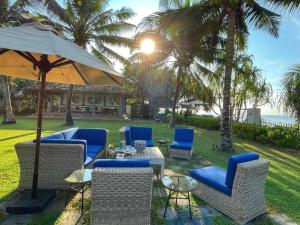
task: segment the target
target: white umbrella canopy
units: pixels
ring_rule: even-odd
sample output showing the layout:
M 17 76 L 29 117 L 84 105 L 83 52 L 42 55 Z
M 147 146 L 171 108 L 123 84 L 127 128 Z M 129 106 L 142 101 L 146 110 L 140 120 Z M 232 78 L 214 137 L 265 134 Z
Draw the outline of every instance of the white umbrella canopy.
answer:
M 4 28 L 0 28 L 0 74 L 27 79 L 40 81 L 40 87 L 38 113 L 36 143 L 33 178 L 31 198 L 37 198 L 37 193 L 40 145 L 42 125 L 44 98 L 46 81 L 60 83 L 84 85 L 119 85 L 123 82 L 123 77 L 111 68 L 98 60 L 77 45 L 61 36 L 53 27 L 40 24 L 41 23 L 32 23 L 20 27 Z
M 0 74 L 33 80 L 37 80 L 39 76 L 39 70 L 32 65 L 37 63 L 43 54 L 48 56 L 48 61 L 53 64 L 53 68 L 47 72 L 47 82 L 74 84 L 82 85 L 86 84 L 101 85 L 120 85 L 123 81 L 123 77 L 107 65 L 101 62 L 89 53 L 72 42 L 62 37 L 53 27 L 36 23 L 31 23 L 19 27 L 1 28 L 0 31 Z

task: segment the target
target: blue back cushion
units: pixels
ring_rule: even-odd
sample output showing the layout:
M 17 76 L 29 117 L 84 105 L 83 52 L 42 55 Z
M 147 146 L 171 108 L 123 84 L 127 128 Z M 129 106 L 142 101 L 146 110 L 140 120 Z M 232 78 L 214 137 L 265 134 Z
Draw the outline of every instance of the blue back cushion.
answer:
M 152 138 L 152 128 L 142 127 L 130 127 L 131 141 L 132 143 L 135 140 L 151 140 Z
M 63 131 L 62 132 L 64 136 L 65 139 L 72 139 L 76 132 L 77 132 L 78 128 L 73 128 Z
M 142 160 L 124 159 L 98 159 L 100 160 L 96 160 L 93 165 L 93 168 L 102 167 L 107 167 L 111 168 L 118 167 L 149 167 L 150 165 L 150 164 L 149 160 Z
M 106 143 L 106 136 L 107 134 L 105 129 L 78 129 L 72 138 L 73 139 L 81 139 L 86 140 L 88 145 L 105 145 Z
M 48 140 L 54 140 L 52 139 L 59 140 L 64 140 L 64 134 L 63 136 L 62 132 L 57 132 L 59 133 L 50 134 L 52 135 L 46 136 L 41 138 L 41 141 Z
M 131 137 L 130 128 L 128 127 L 125 128 L 125 133 L 126 145 L 132 145 L 131 141 Z
M 174 139 L 177 141 L 189 142 L 193 142 L 194 138 L 194 131 L 193 129 L 185 128 L 176 128 L 175 131 L 175 135 Z
M 259 155 L 258 154 L 253 152 L 254 153 L 247 153 L 239 155 L 231 156 L 228 161 L 227 173 L 226 178 L 225 185 L 226 183 L 227 187 L 231 189 L 232 188 L 235 175 L 237 166 L 240 163 L 242 163 L 250 161 L 259 159 Z

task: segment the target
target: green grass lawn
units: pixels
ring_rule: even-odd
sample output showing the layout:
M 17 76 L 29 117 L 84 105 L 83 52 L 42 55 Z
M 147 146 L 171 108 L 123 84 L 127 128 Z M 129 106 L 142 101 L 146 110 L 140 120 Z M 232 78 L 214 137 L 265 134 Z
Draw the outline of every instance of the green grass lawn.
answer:
M 266 198 L 269 211 L 281 212 L 287 215 L 300 225 L 300 153 L 280 149 L 270 146 L 266 146 L 239 139 L 234 139 L 235 148 L 236 150 L 235 154 L 244 152 L 255 151 L 259 153 L 261 157 L 270 161 L 272 165 L 267 179 L 266 188 Z M 11 125 L 0 125 L 0 202 L 3 201 L 16 190 L 18 184 L 19 172 L 18 160 L 14 148 L 14 144 L 20 142 L 35 139 L 35 133 L 36 119 L 17 118 L 17 124 Z M 143 122 L 105 121 L 97 121 L 81 120 L 76 122 L 76 126 L 81 127 L 99 127 L 108 129 L 110 131 L 109 138 L 109 142 L 114 145 L 118 145 L 120 141 L 120 137 L 118 129 L 125 125 L 140 125 L 152 127 L 153 131 L 154 140 L 165 138 L 172 139 L 173 131 L 165 124 L 153 122 Z M 213 144 L 218 144 L 219 132 L 200 129 L 196 129 L 195 143 L 194 148 L 195 154 L 200 155 L 207 160 L 219 166 L 226 167 L 228 157 L 234 153 L 225 153 L 212 149 Z M 48 119 L 44 121 L 44 135 L 53 132 L 69 128 L 62 125 L 62 120 Z

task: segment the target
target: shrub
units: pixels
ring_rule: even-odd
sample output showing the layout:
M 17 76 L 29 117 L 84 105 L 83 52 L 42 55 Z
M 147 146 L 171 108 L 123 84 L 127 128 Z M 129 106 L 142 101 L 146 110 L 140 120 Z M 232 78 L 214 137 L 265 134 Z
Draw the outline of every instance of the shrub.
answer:
M 210 116 L 202 116 L 192 115 L 194 116 L 189 116 L 188 119 L 187 123 L 190 125 L 197 127 L 206 129 L 211 130 L 219 130 L 220 128 L 220 120 L 221 119 Z
M 210 130 L 219 130 L 220 128 L 220 119 L 215 117 L 209 116 L 203 116 L 195 115 L 191 115 L 186 118 L 185 118 L 184 114 L 176 114 L 176 123 L 179 124 L 187 123 L 187 124 L 192 126 Z M 167 117 L 167 118 L 169 122 L 171 118 L 171 114 L 168 114 Z
M 296 149 L 300 149 L 300 133 L 298 129 L 296 128 L 289 128 L 278 126 L 273 127 L 256 125 L 255 124 L 239 123 L 235 122 L 233 126 L 233 132 L 237 137 L 244 138 L 249 140 L 256 141 L 261 143 L 265 143 L 274 145 L 280 147 L 292 148 Z

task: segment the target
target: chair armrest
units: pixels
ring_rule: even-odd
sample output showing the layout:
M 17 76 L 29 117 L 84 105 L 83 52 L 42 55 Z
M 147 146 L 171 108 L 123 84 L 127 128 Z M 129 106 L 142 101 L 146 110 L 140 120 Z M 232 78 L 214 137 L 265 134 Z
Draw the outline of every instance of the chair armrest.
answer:
M 72 139 L 57 140 L 55 139 L 47 139 L 45 140 L 44 140 L 40 143 L 47 144 L 72 144 L 70 145 L 76 144 L 80 144 L 84 146 L 84 161 L 86 160 L 87 152 L 87 142 L 86 140 Z

